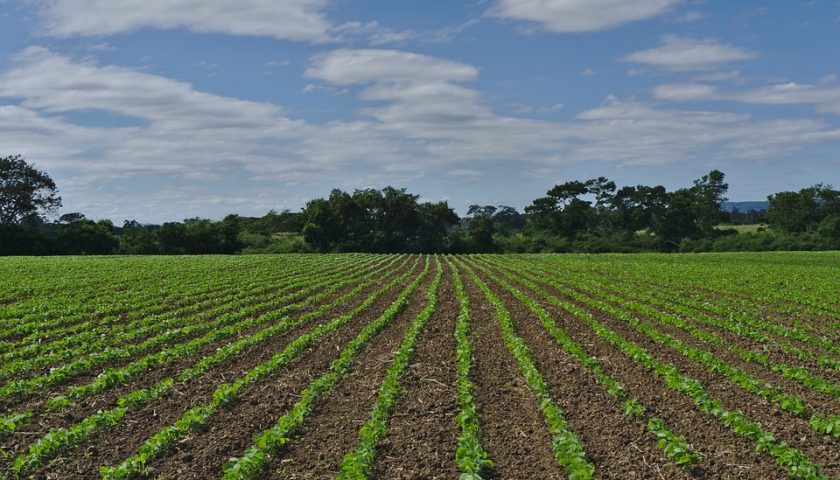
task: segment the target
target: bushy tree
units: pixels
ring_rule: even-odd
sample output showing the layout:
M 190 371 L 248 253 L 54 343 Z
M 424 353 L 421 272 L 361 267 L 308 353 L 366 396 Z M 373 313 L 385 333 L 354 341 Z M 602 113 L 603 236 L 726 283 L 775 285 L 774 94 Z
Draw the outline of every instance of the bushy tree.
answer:
M 46 217 L 53 215 L 61 206 L 61 202 L 55 182 L 44 172 L 37 169 L 30 165 L 19 154 L 0 158 L 0 224 L 19 224 L 25 221 L 44 221 Z

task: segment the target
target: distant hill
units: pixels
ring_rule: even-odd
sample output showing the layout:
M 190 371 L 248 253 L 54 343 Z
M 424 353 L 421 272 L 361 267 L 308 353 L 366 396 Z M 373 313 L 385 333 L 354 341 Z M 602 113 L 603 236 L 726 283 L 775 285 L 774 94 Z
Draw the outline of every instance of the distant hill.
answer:
M 732 211 L 737 210 L 741 212 L 746 212 L 751 210 L 760 211 L 767 211 L 769 203 L 766 201 L 743 201 L 741 202 L 724 202 L 721 207 L 726 211 Z

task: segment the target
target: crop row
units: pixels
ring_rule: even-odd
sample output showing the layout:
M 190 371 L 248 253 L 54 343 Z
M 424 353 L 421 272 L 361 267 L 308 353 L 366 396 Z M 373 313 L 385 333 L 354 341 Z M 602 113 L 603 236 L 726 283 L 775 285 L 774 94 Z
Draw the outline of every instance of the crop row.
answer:
M 270 312 L 265 315 L 268 319 L 276 322 L 266 328 L 228 344 L 196 362 L 193 366 L 182 371 L 175 377 L 167 378 L 148 388 L 142 388 L 122 396 L 116 402 L 117 407 L 100 411 L 69 427 L 52 429 L 42 438 L 30 445 L 27 453 L 18 456 L 15 462 L 16 471 L 30 470 L 39 467 L 44 460 L 101 430 L 113 426 L 130 411 L 163 395 L 170 392 L 177 386 L 182 386 L 200 377 L 215 367 L 253 347 L 289 329 L 301 326 L 333 309 L 342 305 L 360 293 L 362 289 L 379 281 L 379 277 L 371 275 L 369 280 L 331 302 L 295 319 L 283 316 L 289 312 Z
M 647 409 L 639 400 L 628 395 L 623 385 L 606 373 L 603 366 L 597 358 L 588 354 L 585 349 L 566 332 L 560 328 L 547 310 L 535 300 L 511 284 L 495 275 L 487 268 L 478 266 L 488 277 L 508 292 L 529 309 L 540 321 L 543 327 L 567 353 L 576 358 L 585 368 L 591 372 L 596 380 L 605 387 L 607 393 L 611 396 L 622 402 L 621 406 L 626 415 L 631 417 L 644 424 L 657 439 L 658 446 L 663 449 L 666 455 L 674 464 L 682 466 L 690 466 L 698 460 L 698 456 L 682 436 L 672 433 L 666 428 L 664 420 L 657 418 L 647 418 Z M 504 270 L 499 269 L 500 273 L 509 280 L 514 281 L 514 277 Z
M 567 294 L 572 293 L 564 289 L 552 276 L 541 272 L 536 274 L 528 272 L 528 267 L 519 262 L 510 261 L 511 268 L 522 278 L 530 281 L 527 285 L 545 300 L 568 312 L 589 325 L 597 335 L 620 350 L 628 357 L 662 379 L 667 387 L 685 396 L 693 402 L 701 412 L 708 414 L 719 420 L 734 432 L 744 436 L 754 442 L 758 451 L 770 453 L 779 465 L 785 467 L 791 477 L 813 480 L 825 479 L 819 472 L 819 466 L 811 461 L 804 453 L 784 442 L 778 441 L 774 435 L 768 432 L 759 424 L 748 419 L 742 412 L 725 409 L 719 401 L 707 393 L 701 383 L 684 375 L 675 365 L 659 360 L 642 347 L 625 339 L 611 328 L 598 321 L 590 312 L 548 293 L 535 282 L 540 281 Z
M 118 325 L 99 325 L 75 336 L 67 336 L 51 344 L 35 343 L 42 351 L 40 355 L 26 358 L 22 353 L 28 349 L 18 349 L 15 356 L 23 358 L 4 364 L 0 370 L 0 379 L 45 367 L 64 360 L 80 357 L 91 352 L 102 352 L 110 348 L 123 348 L 129 356 L 154 348 L 154 342 L 149 340 L 162 332 L 169 333 L 176 329 L 196 324 L 235 308 L 245 309 L 255 306 L 254 302 L 270 293 L 274 295 L 300 289 L 312 283 L 313 278 L 304 271 L 300 271 L 278 287 L 269 288 L 263 287 L 250 290 L 232 289 L 230 293 L 186 308 L 173 310 L 164 315 L 141 316 L 136 320 Z M 304 289 L 289 296 L 302 297 L 309 293 Z M 144 340 L 145 345 L 141 343 L 132 345 L 135 340 Z M 343 266 L 343 270 L 350 270 L 352 264 Z M 73 343 L 80 345 L 74 348 L 66 348 Z
M 243 376 L 233 382 L 219 385 L 212 394 L 210 402 L 196 406 L 185 412 L 179 420 L 150 437 L 139 448 L 137 454 L 112 467 L 105 466 L 101 468 L 102 477 L 108 479 L 117 479 L 128 478 L 143 471 L 148 463 L 166 450 L 175 442 L 203 424 L 220 409 L 235 399 L 246 389 L 263 381 L 283 368 L 312 345 L 346 324 L 369 307 L 386 292 L 403 281 L 411 272 L 407 272 L 374 292 L 361 304 L 349 312 L 333 319 L 295 338 L 282 350 L 263 363 L 252 368 Z M 413 291 L 429 271 L 428 258 L 424 270 L 404 291 Z
M 810 425 L 820 434 L 831 434 L 840 438 L 840 416 L 825 415 L 808 408 L 804 400 L 799 396 L 787 393 L 782 388 L 773 386 L 765 380 L 756 377 L 717 358 L 712 352 L 691 346 L 669 334 L 661 331 L 650 323 L 628 314 L 633 311 L 648 315 L 664 325 L 672 326 L 688 333 L 703 342 L 723 348 L 736 354 L 745 360 L 763 364 L 782 374 L 786 372 L 795 379 L 799 379 L 794 372 L 806 376 L 808 383 L 829 392 L 834 392 L 831 383 L 809 374 L 807 370 L 773 362 L 763 355 L 729 344 L 718 336 L 696 327 L 678 317 L 664 314 L 656 310 L 637 305 L 610 294 L 588 291 L 592 296 L 587 296 L 567 287 L 566 292 L 572 298 L 594 309 L 606 313 L 627 323 L 659 344 L 666 346 L 715 373 L 719 373 L 745 391 L 765 399 L 796 416 L 811 420 Z M 595 298 L 594 296 L 609 300 L 623 308 L 619 308 Z
M 448 257 L 447 262 L 452 272 L 456 295 L 459 305 L 459 310 L 455 328 L 456 348 L 456 366 L 460 411 L 457 417 L 457 422 L 461 432 L 458 441 L 455 459 L 462 473 L 462 480 L 481 480 L 482 473 L 493 465 L 488 453 L 481 445 L 480 436 L 480 426 L 475 399 L 474 386 L 470 378 L 473 360 L 472 349 L 470 338 L 471 325 L 470 304 L 469 297 L 466 292 L 460 274 L 454 266 Z

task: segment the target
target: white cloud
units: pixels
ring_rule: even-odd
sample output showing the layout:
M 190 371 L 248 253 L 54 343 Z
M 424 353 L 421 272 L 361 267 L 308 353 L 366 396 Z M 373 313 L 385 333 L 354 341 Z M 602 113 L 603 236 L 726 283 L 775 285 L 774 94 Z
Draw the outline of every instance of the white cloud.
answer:
M 339 49 L 315 56 L 305 74 L 309 78 L 317 79 L 340 85 L 348 85 L 382 81 L 409 81 L 413 82 L 434 80 L 441 81 L 466 81 L 474 79 L 478 73 L 477 69 L 469 65 L 419 54 L 393 50 L 365 49 L 354 50 L 348 49 Z
M 728 71 L 721 71 L 704 73 L 700 73 L 692 77 L 695 82 L 721 82 L 731 80 L 741 80 L 741 74 L 739 70 L 730 70 Z
M 186 28 L 194 32 L 273 37 L 277 39 L 314 42 L 328 40 L 329 23 L 323 12 L 328 0 L 240 0 L 233 2 L 226 0 L 37 0 L 43 22 L 43 29 L 46 34 L 59 37 L 111 35 L 146 28 L 170 29 L 175 28 Z
M 818 83 L 821 84 L 830 84 L 836 82 L 838 79 L 838 75 L 834 73 L 833 73 L 825 75 L 821 78 L 820 79 Z
M 596 31 L 613 28 L 624 23 L 646 19 L 662 14 L 679 1 L 677 0 L 499 0 L 488 13 L 493 16 L 513 20 L 518 20 L 536 23 L 544 30 L 561 33 L 572 33 Z
M 350 188 L 371 184 L 404 184 L 405 178 L 439 175 L 468 178 L 486 162 L 516 162 L 516 171 L 526 172 L 583 161 L 650 165 L 720 159 L 772 159 L 816 142 L 840 142 L 840 131 L 818 121 L 792 118 L 766 122 L 744 115 L 663 108 L 640 102 L 609 98 L 603 104 L 562 121 L 537 120 L 496 113 L 467 82 L 476 79 L 479 72 L 470 65 L 418 54 L 391 50 L 337 50 L 312 57 L 308 72 L 315 88 L 346 89 L 361 101 L 360 120 L 334 120 L 319 125 L 287 118 L 280 106 L 200 92 L 187 83 L 125 68 L 78 61 L 41 48 L 30 48 L 18 55 L 0 76 L 0 151 L 19 152 L 51 173 L 58 170 L 66 205 L 94 216 L 130 217 L 151 211 L 158 219 L 252 208 L 242 213 L 258 213 L 273 200 L 296 195 L 282 189 L 299 184 L 300 195 L 316 195 L 324 186 Z M 81 125 L 76 116 L 93 111 L 136 118 L 138 124 L 125 127 Z M 114 182 L 145 182 L 144 195 L 113 194 Z M 278 185 L 278 191 L 255 193 L 268 179 Z M 172 190 L 188 178 L 195 191 Z M 213 182 L 224 182 L 224 194 L 213 191 Z
M 693 22 L 701 20 L 705 18 L 705 14 L 699 11 L 688 11 L 678 16 L 677 21 L 686 23 Z
M 748 60 L 757 57 L 756 53 L 734 46 L 707 39 L 686 38 L 670 35 L 662 37 L 663 45 L 652 49 L 635 52 L 625 57 L 626 61 L 648 65 L 669 70 L 683 71 L 710 70 L 732 62 Z
M 752 104 L 777 105 L 812 104 L 817 112 L 840 115 L 840 86 L 831 83 L 809 84 L 800 84 L 793 82 L 788 82 L 750 90 L 736 91 L 723 91 L 710 85 L 696 84 L 666 84 L 655 87 L 653 91 L 654 95 L 658 99 L 677 102 L 707 100 L 726 100 Z
M 683 102 L 687 101 L 706 100 L 716 99 L 719 97 L 717 89 L 713 85 L 694 83 L 677 83 L 673 84 L 665 84 L 655 87 L 653 91 L 654 97 L 660 100 Z

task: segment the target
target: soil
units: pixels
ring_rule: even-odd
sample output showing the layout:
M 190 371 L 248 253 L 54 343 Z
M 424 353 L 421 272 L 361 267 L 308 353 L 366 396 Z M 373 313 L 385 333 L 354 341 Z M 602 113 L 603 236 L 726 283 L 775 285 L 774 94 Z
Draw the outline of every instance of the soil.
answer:
M 478 415 L 481 426 L 480 440 L 494 464 L 485 479 L 563 479 L 567 477 L 553 456 L 551 437 L 546 422 L 513 357 L 504 344 L 495 311 L 478 288 L 461 269 L 461 274 L 465 281 L 465 287 L 470 297 L 472 328 L 471 340 L 474 351 L 474 366 L 472 372 Z
M 434 275 L 431 271 L 411 297 L 407 307 L 400 313 L 362 349 L 352 363 L 351 373 L 336 384 L 314 407 L 295 440 L 281 450 L 271 455 L 266 470 L 265 478 L 280 478 L 289 480 L 334 478 L 345 454 L 357 446 L 359 429 L 368 420 L 386 371 L 412 322 L 424 307 L 427 293 Z
M 546 309 L 558 326 L 602 364 L 604 372 L 623 385 L 627 395 L 647 407 L 641 418 L 625 417 L 621 400 L 611 396 L 577 358 L 565 352 L 543 326 L 539 318 L 487 274 L 476 270 L 511 313 L 515 332 L 524 341 L 570 428 L 580 439 L 599 479 L 780 479 L 789 476 L 768 453 L 755 452 L 755 443 L 729 429 L 721 420 L 700 411 L 689 398 L 667 387 L 666 383 L 602 338 L 585 322 L 548 301 L 520 282 L 507 280 Z M 295 338 L 360 305 L 368 295 L 404 271 L 412 274 L 335 332 L 315 342 L 280 371 L 243 391 L 237 400 L 221 408 L 203 424 L 150 463 L 147 478 L 190 480 L 220 477 L 224 463 L 250 446 L 255 436 L 270 427 L 298 401 L 301 390 L 328 371 L 329 365 L 366 324 L 377 318 L 420 271 L 421 262 L 397 263 L 355 298 L 300 326 L 279 334 L 217 366 L 213 370 L 128 413 L 121 421 L 60 454 L 30 476 L 40 479 L 98 479 L 100 465 L 114 465 L 135 454 L 144 440 L 179 419 L 188 408 L 207 403 L 218 385 L 232 381 L 279 352 Z M 445 265 L 436 310 L 419 337 L 410 366 L 404 375 L 387 432 L 378 445 L 370 479 L 457 479 L 460 473 L 454 458 L 460 431 L 455 420 L 459 413 L 454 330 L 459 308 L 451 269 Z M 505 346 L 496 312 L 463 268 L 458 269 L 471 303 L 472 381 L 480 426 L 480 440 L 495 465 L 481 477 L 489 479 L 565 479 L 568 475 L 555 459 L 547 423 L 511 352 Z M 431 271 L 411 297 L 408 304 L 353 360 L 351 372 L 318 401 L 291 442 L 270 456 L 264 478 L 290 480 L 334 478 L 346 453 L 359 443 L 359 428 L 368 420 L 386 371 L 411 322 L 424 307 L 433 276 Z M 555 288 L 544 282 L 536 282 L 549 294 L 586 310 L 597 320 L 699 383 L 728 410 L 738 410 L 779 439 L 801 450 L 827 478 L 840 478 L 840 439 L 817 434 L 804 418 L 797 418 L 673 350 L 659 344 L 624 321 L 575 301 L 571 293 L 591 295 L 576 287 L 574 272 L 555 272 L 558 279 L 569 286 Z M 175 375 L 221 346 L 269 325 L 265 324 L 218 341 L 196 353 L 87 398 L 60 413 L 48 412 L 43 401 L 73 385 L 91 380 L 96 372 L 89 372 L 33 395 L 0 403 L 0 414 L 32 408 L 36 414 L 31 423 L 12 434 L 0 435 L 0 477 L 9 470 L 10 461 L 51 428 L 73 425 L 100 409 L 112 408 L 117 397 Z M 655 318 L 635 315 L 692 347 L 707 350 L 726 363 L 803 398 L 809 407 L 823 414 L 840 414 L 840 402 L 720 347 L 704 343 L 678 328 L 659 324 Z M 784 352 L 773 337 L 766 345 L 682 315 L 682 319 L 721 337 L 728 344 L 765 353 L 775 361 L 808 368 L 813 373 L 840 384 L 840 373 L 811 361 L 801 361 Z M 671 464 L 645 425 L 652 418 L 663 419 L 671 432 L 683 436 L 700 458 L 690 469 Z M 349 285 L 327 298 L 290 315 L 296 318 L 334 300 L 354 287 Z M 772 321 L 776 312 L 783 326 L 796 315 L 781 313 L 782 304 L 765 306 Z M 173 296 L 161 304 L 162 311 L 174 311 L 188 304 Z M 691 295 L 723 303 L 717 292 L 695 291 Z M 662 312 L 669 310 L 614 291 L 616 296 L 640 302 Z M 487 265 L 486 260 L 464 257 L 465 264 Z M 824 328 L 823 319 L 804 319 L 810 326 Z M 205 293 L 236 291 L 207 286 Z M 266 294 L 254 298 L 254 305 L 266 302 Z M 606 289 L 616 281 L 604 275 Z M 231 273 L 246 274 L 246 268 Z
M 455 295 L 451 271 L 446 267 L 435 312 L 418 341 L 413 362 L 401 381 L 402 393 L 397 402 L 388 432 L 378 447 L 376 461 L 371 477 L 385 479 L 456 479 L 460 473 L 454 460 L 460 431 L 455 420 L 459 411 L 455 358 L 456 354 L 455 325 L 459 311 L 459 304 Z
M 65 457 L 55 459 L 38 473 L 54 478 L 86 478 L 97 473 L 99 465 L 113 465 L 134 454 L 141 443 L 160 429 L 175 422 L 187 409 L 207 402 L 217 385 L 236 379 L 253 367 L 267 360 L 299 335 L 350 310 L 363 301 L 368 292 L 364 292 L 354 301 L 302 327 L 294 328 L 274 337 L 217 367 L 203 376 L 185 385 L 180 386 L 173 392 L 128 413 L 116 427 L 102 432 L 75 448 Z M 392 290 L 384 295 L 364 313 L 368 314 L 382 308 L 396 296 L 396 291 Z M 161 379 L 155 371 L 155 378 L 147 379 L 146 385 Z M 356 323 L 350 322 L 354 325 L 345 325 L 344 329 L 353 328 Z M 361 321 L 367 316 L 362 314 L 357 321 Z M 329 343 L 331 335 L 322 340 Z M 191 364 L 201 357 L 193 357 Z M 368 290 L 376 290 L 376 285 Z M 299 357 L 297 362 L 305 362 Z M 308 358 L 307 353 L 302 356 Z

